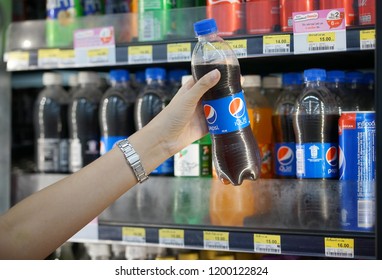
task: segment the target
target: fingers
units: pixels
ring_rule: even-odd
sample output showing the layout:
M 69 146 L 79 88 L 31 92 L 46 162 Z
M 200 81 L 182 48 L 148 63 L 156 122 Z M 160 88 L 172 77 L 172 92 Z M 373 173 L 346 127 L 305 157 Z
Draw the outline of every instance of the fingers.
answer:
M 192 88 L 192 87 L 195 83 L 194 79 L 192 78 L 194 77 L 190 77 L 186 82 L 179 90 L 177 94 L 182 94 L 186 92 L 190 89 Z
M 204 93 L 217 84 L 217 83 L 220 79 L 220 73 L 216 68 L 205 75 L 200 79 L 196 83 L 189 91 L 187 95 L 192 97 L 196 101 L 197 101 L 201 98 Z

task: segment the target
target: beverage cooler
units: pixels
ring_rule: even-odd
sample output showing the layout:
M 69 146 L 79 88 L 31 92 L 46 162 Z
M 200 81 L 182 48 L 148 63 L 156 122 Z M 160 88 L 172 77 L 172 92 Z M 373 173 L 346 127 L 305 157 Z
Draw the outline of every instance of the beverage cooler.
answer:
M 92 258 L 162 258 L 176 255 L 188 258 L 249 258 L 306 259 L 313 258 L 382 259 L 382 194 L 379 181 L 375 174 L 381 174 L 382 168 L 376 161 L 382 150 L 382 119 L 380 115 L 382 68 L 381 52 L 382 38 L 377 31 L 382 29 L 382 5 L 380 1 L 313 0 L 191 1 L 68 1 L 59 5 L 54 1 L 48 1 L 46 6 L 37 6 L 32 16 L 25 7 L 27 0 L 17 5 L 10 1 L 0 0 L 0 50 L 3 43 L 4 62 L 0 63 L 0 129 L 1 161 L 0 212 L 4 212 L 18 201 L 81 168 L 108 151 L 117 141 L 127 137 L 146 124 L 165 107 L 191 72 L 192 54 L 197 42 L 192 23 L 208 18 L 216 19 L 219 34 L 229 45 L 239 60 L 250 128 L 256 139 L 260 160 L 257 181 L 245 180 L 237 186 L 220 182 L 212 158 L 213 137 L 207 136 L 191 144 L 158 167 L 146 182 L 131 189 L 69 240 L 60 250 L 86 248 Z M 208 124 L 216 117 L 212 102 L 205 112 Z M 13 7 L 13 21 L 9 25 L 1 14 Z M 325 110 L 326 115 L 318 121 L 307 111 Z M 49 107 L 41 102 L 45 98 L 50 98 L 56 107 Z M 324 103 L 311 103 L 321 98 Z M 353 125 L 358 131 L 348 131 Z M 244 108 L 236 108 L 235 115 Z M 321 90 L 322 82 L 328 89 Z M 197 249 L 198 257 L 192 255 Z

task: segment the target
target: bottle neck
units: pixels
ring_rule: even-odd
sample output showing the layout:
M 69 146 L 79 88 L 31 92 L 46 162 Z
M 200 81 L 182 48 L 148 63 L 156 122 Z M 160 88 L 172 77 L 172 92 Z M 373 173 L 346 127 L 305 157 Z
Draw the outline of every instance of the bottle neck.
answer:
M 162 86 L 165 85 L 165 81 L 164 80 L 156 79 L 147 79 L 146 82 L 148 85 L 158 85 Z
M 214 33 L 210 33 L 205 35 L 199 35 L 198 37 L 198 41 L 200 42 L 211 41 L 215 41 L 219 39 L 220 38 L 216 32 L 212 32 Z
M 310 88 L 318 88 L 316 87 L 324 86 L 325 84 L 325 82 L 323 81 L 317 80 L 314 80 L 310 81 L 306 81 L 305 83 L 305 87 Z
M 118 81 L 112 80 L 111 82 L 111 86 L 114 87 L 118 87 L 127 88 L 128 86 L 128 82 L 126 81 Z

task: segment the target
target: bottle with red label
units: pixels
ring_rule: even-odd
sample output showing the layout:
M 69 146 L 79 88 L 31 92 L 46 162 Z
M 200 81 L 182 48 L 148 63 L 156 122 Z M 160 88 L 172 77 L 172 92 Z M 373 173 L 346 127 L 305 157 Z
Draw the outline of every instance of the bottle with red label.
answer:
M 346 26 L 354 26 L 356 25 L 357 17 L 356 11 L 354 3 L 354 0 L 320 0 L 319 3 L 319 8 L 320 10 L 333 9 L 344 8 L 345 10 L 345 16 Z
M 286 32 L 292 32 L 293 30 L 293 12 L 302 12 L 311 11 L 315 9 L 315 1 L 313 0 L 280 0 L 280 19 L 281 31 Z
M 358 0 L 358 8 L 359 24 L 362 25 L 371 25 L 375 24 L 376 20 L 376 0 Z
M 246 15 L 246 29 L 248 34 L 261 34 L 274 32 L 279 30 L 280 26 L 280 17 L 279 0 L 247 0 L 245 7 Z
M 207 0 L 207 17 L 215 19 L 219 28 L 219 36 L 230 36 L 241 33 L 243 28 L 244 22 L 243 7 L 242 3 L 245 2 L 242 0 Z

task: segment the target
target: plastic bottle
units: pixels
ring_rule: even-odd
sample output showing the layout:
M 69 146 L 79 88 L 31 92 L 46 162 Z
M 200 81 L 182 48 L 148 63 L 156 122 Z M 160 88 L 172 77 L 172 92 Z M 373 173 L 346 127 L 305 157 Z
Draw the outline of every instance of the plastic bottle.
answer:
M 110 71 L 110 78 L 111 86 L 104 94 L 100 103 L 99 118 L 101 133 L 101 147 L 100 151 L 101 155 L 111 150 L 115 143 L 120 140 L 125 139 L 135 132 L 134 117 L 134 106 L 136 97 L 136 93 L 130 86 L 129 81 L 130 79 L 128 70 L 119 69 Z
M 194 24 L 194 28 L 198 37 L 198 41 L 193 51 L 191 62 L 191 68 L 195 80 L 199 79 L 206 74 L 214 69 L 218 69 L 221 74 L 220 80 L 215 86 L 205 93 L 202 99 L 205 114 L 212 140 L 213 161 L 220 180 L 227 184 L 240 185 L 244 179 L 250 179 L 254 180 L 260 177 L 260 154 L 256 140 L 252 133 L 243 93 L 240 82 L 240 66 L 237 58 L 227 42 L 217 35 L 218 30 L 214 19 L 205 19 Z
M 293 12 L 301 12 L 312 11 L 316 8 L 315 5 L 316 0 L 280 0 L 280 19 L 281 31 L 284 32 L 293 32 Z
M 268 101 L 259 89 L 261 81 L 259 76 L 253 75 L 244 76 L 243 88 L 247 100 L 250 100 L 247 104 L 251 125 L 252 131 L 257 141 L 260 152 L 261 160 L 261 169 L 260 178 L 273 178 L 272 158 L 273 142 L 272 119 L 272 107 Z
M 375 80 L 374 73 L 372 72 L 365 72 L 367 73 L 363 73 L 362 86 L 364 90 L 364 94 L 361 101 L 360 102 L 360 107 L 364 110 L 371 111 L 375 111 L 375 96 L 374 98 L 375 92 L 374 94 Z
M 338 179 L 338 168 L 338 130 L 339 108 L 334 95 L 325 87 L 326 71 L 323 69 L 309 69 L 304 71 L 305 88 L 296 100 L 293 124 L 296 137 L 296 177 L 302 178 Z
M 347 96 L 343 98 L 343 103 L 345 107 L 345 104 L 347 108 L 344 108 L 343 111 L 357 111 L 364 110 L 364 104 L 363 99 L 366 97 L 362 83 L 363 83 L 363 73 L 359 71 L 350 71 L 345 73 L 345 87 L 347 92 Z
M 330 70 L 332 71 L 327 71 L 326 86 L 335 96 L 339 107 L 341 111 L 352 110 L 354 109 L 352 109 L 355 105 L 354 100 L 349 99 L 350 96 L 347 89 L 346 90 L 345 81 L 345 73 L 344 71 L 336 70 Z
M 105 4 L 103 0 L 82 0 L 83 10 L 83 14 L 84 16 L 95 15 L 103 15 L 105 12 L 105 8 L 104 4 Z
M 99 141 L 100 137 L 99 120 L 98 112 L 100 101 L 102 97 L 102 93 L 97 86 L 99 78 L 96 72 L 79 72 L 78 79 L 79 80 L 80 88 L 75 92 L 69 105 L 69 134 L 70 138 L 69 161 L 69 172 L 75 172 L 93 161 L 100 156 L 100 152 Z
M 263 94 L 271 105 L 275 103 L 280 94 L 282 87 L 282 80 L 280 76 L 267 76 L 262 78 L 262 88 Z
M 35 102 L 34 109 L 34 126 L 36 138 L 36 163 L 38 172 L 68 172 L 68 133 L 67 112 L 69 100 L 69 95 L 63 88 L 60 74 L 47 72 L 43 74 L 43 82 L 44 88 L 39 94 Z
M 182 85 L 182 77 L 185 76 L 189 75 L 189 73 L 187 70 L 183 69 L 177 69 L 169 71 L 168 78 L 169 76 L 169 88 L 171 96 L 171 98 L 176 94 Z
M 357 24 L 358 16 L 356 10 L 356 6 L 354 2 L 354 0 L 320 0 L 319 3 L 319 8 L 320 10 L 333 9 L 344 8 L 345 10 L 345 16 L 346 26 L 354 26 Z
M 146 78 L 146 85 L 139 94 L 137 98 L 135 107 L 134 112 L 135 126 L 137 130 L 141 129 L 153 119 L 158 113 L 164 109 L 166 105 L 170 102 L 171 96 L 166 85 L 166 70 L 162 68 L 147 68 L 145 72 Z M 155 175 L 173 175 L 174 169 L 174 164 L 173 157 L 170 157 L 158 167 L 150 174 Z
M 274 170 L 276 178 L 296 178 L 296 149 L 295 136 L 293 128 L 293 115 L 295 107 L 295 103 L 298 96 L 302 91 L 302 74 L 298 73 L 286 73 L 282 75 L 283 89 L 273 108 L 272 121 L 275 142 L 274 145 Z
M 73 93 L 79 89 L 78 76 L 77 74 L 73 74 L 69 76 L 68 83 L 69 87 L 68 92 L 70 97 L 71 97 L 75 94 Z

